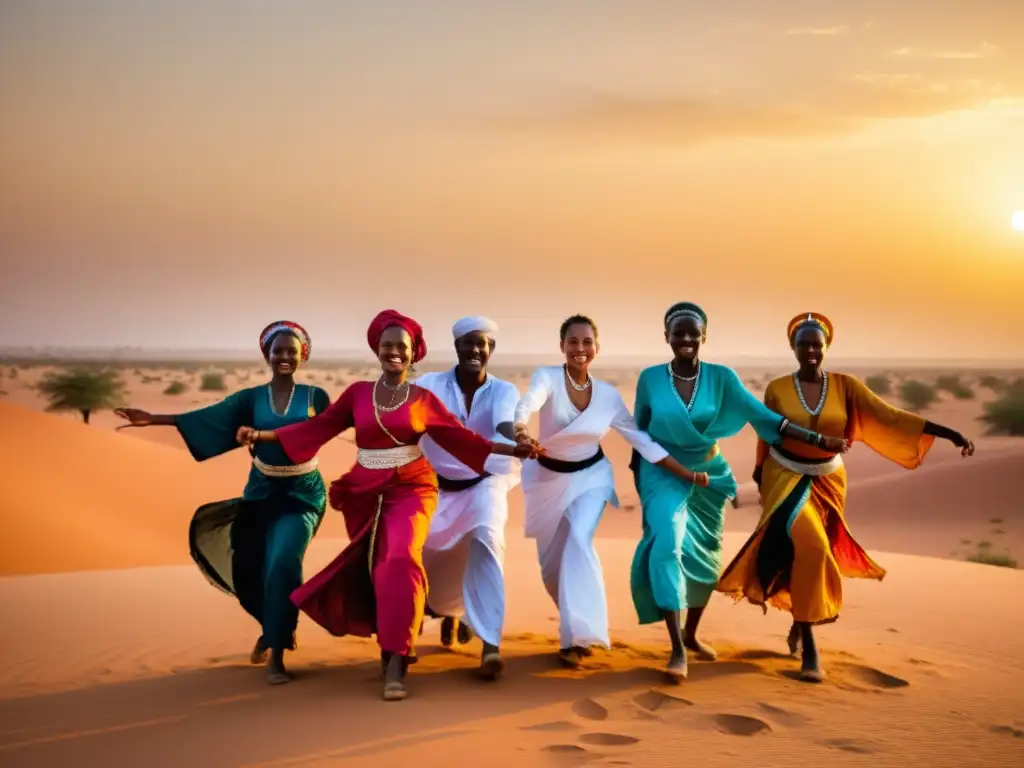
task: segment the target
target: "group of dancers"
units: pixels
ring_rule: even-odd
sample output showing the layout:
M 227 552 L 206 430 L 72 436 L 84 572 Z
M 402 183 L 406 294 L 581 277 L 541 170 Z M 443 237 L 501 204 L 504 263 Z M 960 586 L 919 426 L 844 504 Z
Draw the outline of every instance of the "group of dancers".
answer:
M 422 326 L 392 309 L 376 315 L 366 337 L 381 366 L 379 379 L 352 383 L 333 404 L 323 388 L 295 382 L 295 372 L 311 357 L 311 336 L 295 322 L 274 322 L 261 332 L 258 345 L 272 373 L 270 382 L 238 391 L 218 403 L 180 415 L 155 415 L 129 407 L 116 412 L 132 426 L 174 425 L 198 462 L 247 445 L 253 461 L 242 497 L 201 506 L 190 522 L 191 556 L 211 583 L 233 596 L 263 627 L 250 661 L 266 665 L 270 684 L 290 681 L 283 654 L 294 649 L 299 609 L 334 635 L 377 636 L 386 701 L 406 698 L 406 677 L 426 615 L 442 618 L 442 644 L 481 639 L 480 675 L 493 680 L 505 670 L 500 648 L 505 612 L 504 554 L 509 492 L 520 483 L 525 497 L 525 535 L 535 540 L 543 584 L 559 610 L 560 664 L 577 668 L 595 647 L 610 648 L 604 578 L 593 541 L 604 507 L 618 503 L 611 466 L 599 442 L 613 428 L 634 448 L 631 466 L 642 507 L 642 533 L 631 567 L 631 592 L 640 624 L 664 622 L 671 647 L 665 673 L 675 681 L 687 677 L 687 652 L 712 662 L 717 652 L 697 636 L 701 618 L 714 591 L 792 613 L 789 652 L 801 658 L 801 679 L 818 682 L 824 679 L 812 627 L 837 620 L 842 606 L 842 576 L 881 579 L 885 573 L 852 538 L 844 518 L 846 476 L 842 456 L 857 440 L 907 469 L 919 466 L 938 436 L 972 456 L 975 446 L 960 433 L 885 403 L 856 378 L 822 368 L 835 331 L 826 316 L 812 312 L 796 316 L 786 330 L 799 370 L 770 382 L 762 403 L 727 366 L 700 360 L 709 318 L 698 305 L 682 301 L 664 315 L 664 335 L 673 359 L 640 372 L 632 415 L 615 387 L 588 373 L 600 349 L 596 322 L 582 314 L 567 318 L 559 328 L 564 364 L 536 369 L 526 392 L 486 372 L 499 330 L 487 317 L 464 317 L 452 327 L 457 366 L 410 381 L 410 368 L 427 356 Z M 755 475 L 764 511 L 752 536 L 723 570 L 722 557 L 725 505 L 736 497 L 737 483 L 717 443 L 750 425 L 759 435 Z M 350 542 L 329 565 L 303 584 L 303 558 L 329 504 L 343 513 Z M 327 488 L 317 467 L 317 453 L 324 444 L 350 428 L 355 432 L 357 464 Z M 527 427 L 533 413 L 540 417 L 536 436 Z

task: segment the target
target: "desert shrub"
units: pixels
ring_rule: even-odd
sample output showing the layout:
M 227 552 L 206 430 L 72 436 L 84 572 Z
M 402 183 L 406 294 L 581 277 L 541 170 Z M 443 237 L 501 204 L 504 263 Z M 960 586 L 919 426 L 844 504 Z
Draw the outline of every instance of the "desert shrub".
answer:
M 1017 560 L 1010 553 L 995 553 L 986 548 L 983 548 L 965 558 L 970 562 L 994 566 L 1010 568 L 1018 568 Z
M 1024 382 L 1018 381 L 1006 389 L 996 400 L 985 404 L 981 420 L 987 424 L 991 434 L 1002 434 L 1016 436 L 1024 436 Z
M 979 380 L 979 386 L 989 389 L 994 392 L 1002 392 L 1006 387 L 1006 382 L 1002 379 L 991 374 L 987 374 Z
M 163 393 L 164 395 L 179 395 L 187 392 L 189 388 L 188 385 L 180 381 L 174 381 L 167 386 Z
M 142 378 L 142 383 L 146 384 L 153 383 L 162 382 L 162 376 L 156 376 L 144 375 Z
M 11 379 L 16 379 L 19 374 L 18 370 L 15 366 L 8 370 L 8 377 Z
M 917 380 L 911 379 L 901 383 L 900 388 L 900 396 L 905 406 L 912 411 L 919 411 L 923 410 L 933 403 L 936 398 L 936 393 L 934 388 Z
M 200 391 L 223 391 L 227 389 L 224 379 L 223 373 L 218 371 L 212 371 L 201 374 Z
M 937 378 L 935 386 L 939 389 L 948 392 L 957 399 L 964 400 L 973 398 L 975 393 L 965 384 L 961 380 L 959 376 L 953 375 L 944 375 Z
M 890 378 L 885 374 L 875 374 L 869 376 L 865 379 L 865 383 L 871 391 L 880 396 L 884 396 L 890 394 L 892 390 L 892 384 Z

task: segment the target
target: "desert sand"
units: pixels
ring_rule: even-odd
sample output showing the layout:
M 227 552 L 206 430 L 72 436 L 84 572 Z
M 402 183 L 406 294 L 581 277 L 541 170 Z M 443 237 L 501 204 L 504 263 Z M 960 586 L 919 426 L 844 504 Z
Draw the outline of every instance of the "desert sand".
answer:
M 704 636 L 720 650 L 719 662 L 692 664 L 689 681 L 666 686 L 658 671 L 667 655 L 660 626 L 638 627 L 629 597 L 628 570 L 640 523 L 625 444 L 613 434 L 604 446 L 615 466 L 622 509 L 608 509 L 596 544 L 605 569 L 614 647 L 574 673 L 556 667 L 556 610 L 542 588 L 532 543 L 522 536 L 522 494 L 512 493 L 508 553 L 507 675 L 490 685 L 472 676 L 480 644 L 447 652 L 438 646 L 437 623 L 429 623 L 409 680 L 410 699 L 397 705 L 380 701 L 376 645 L 371 640 L 332 638 L 307 619 L 300 619 L 298 651 L 289 657 L 296 683 L 272 689 L 246 659 L 258 629 L 232 600 L 209 586 L 188 558 L 186 532 L 191 511 L 202 502 L 238 495 L 249 458 L 243 450 L 197 465 L 172 429 L 113 430 L 117 418 L 102 411 L 86 427 L 75 414 L 48 415 L 32 386 L 46 370 L 36 367 L 0 381 L 0 456 L 5 468 L 2 508 L 6 529 L 0 549 L 0 600 L 7 618 L 0 627 L 7 660 L 0 675 L 0 766 L 192 766 L 444 764 L 469 759 L 493 766 L 582 764 L 652 766 L 673 764 L 778 766 L 823 761 L 833 765 L 1024 765 L 1024 571 L 963 561 L 978 549 L 1024 557 L 1024 440 L 983 436 L 977 417 L 984 394 L 969 402 L 942 398 L 924 415 L 975 436 L 978 454 L 968 462 L 946 443 L 938 444 L 922 469 L 907 473 L 859 446 L 847 457 L 851 483 L 848 518 L 856 536 L 889 572 L 884 582 L 847 581 L 843 618 L 818 632 L 829 679 L 819 687 L 794 680 L 798 661 L 784 656 L 787 616 L 715 596 L 704 621 Z M 216 400 L 218 393 L 161 394 L 169 381 L 185 373 L 126 371 L 132 406 L 171 413 Z M 755 488 L 741 485 L 742 508 L 728 511 L 727 554 L 735 553 L 759 517 Z M 345 543 L 340 514 L 330 512 L 307 558 L 307 574 L 328 562 Z M 722 444 L 741 484 L 751 474 L 754 438 L 749 430 Z M 324 476 L 333 480 L 353 462 L 354 446 L 340 438 L 320 454 Z M 309 372 L 335 396 L 359 370 L 344 375 Z M 261 380 L 261 371 L 241 367 L 226 379 L 230 389 Z M 632 402 L 632 380 L 619 375 L 623 396 Z M 744 372 L 744 379 L 765 381 L 763 372 Z

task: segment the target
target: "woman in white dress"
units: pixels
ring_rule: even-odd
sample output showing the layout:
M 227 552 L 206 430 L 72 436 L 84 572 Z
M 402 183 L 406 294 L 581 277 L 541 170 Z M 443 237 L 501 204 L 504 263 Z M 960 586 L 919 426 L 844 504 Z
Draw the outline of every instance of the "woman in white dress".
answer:
M 592 377 L 587 370 L 599 351 L 597 326 L 587 316 L 575 315 L 562 322 L 560 338 L 566 364 L 537 368 L 515 411 L 515 434 L 517 442 L 541 446 L 542 455 L 522 468 L 522 485 L 525 498 L 525 535 L 536 540 L 543 581 L 560 614 L 560 662 L 567 667 L 577 667 L 593 646 L 610 647 L 605 588 L 600 561 L 592 545 L 606 502 L 618 506 L 611 463 L 605 458 L 599 441 L 614 428 L 648 461 L 662 466 L 690 482 L 706 486 L 707 474 L 691 472 L 638 428 L 616 387 Z M 539 441 L 530 436 L 526 421 L 539 410 Z

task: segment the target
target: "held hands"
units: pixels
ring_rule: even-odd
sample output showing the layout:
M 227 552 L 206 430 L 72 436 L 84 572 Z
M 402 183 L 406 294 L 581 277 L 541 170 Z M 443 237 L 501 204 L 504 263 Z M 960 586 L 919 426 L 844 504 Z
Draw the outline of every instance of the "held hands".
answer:
M 709 474 L 705 472 L 696 472 L 692 474 L 692 484 L 705 488 L 709 486 L 710 481 Z
M 537 455 L 542 455 L 546 453 L 537 440 L 531 437 L 525 426 L 517 425 L 515 431 L 515 437 L 517 445 L 515 456 L 520 457 L 519 449 L 528 450 L 529 454 L 526 458 L 536 458 Z
M 512 454 L 514 457 L 522 460 L 535 459 L 540 452 L 539 446 L 535 446 L 531 444 L 523 443 L 517 443 L 512 450 Z
M 256 444 L 258 431 L 252 427 L 246 426 L 240 426 L 236 433 L 236 440 L 240 445 L 247 446 L 252 446 Z
M 115 415 L 129 422 L 116 428 L 119 430 L 130 427 L 143 427 L 151 425 L 153 422 L 151 413 L 138 409 L 130 408 L 118 408 L 113 411 Z
M 828 436 L 821 436 L 820 446 L 823 450 L 836 453 L 845 453 L 850 450 L 851 444 L 849 440 L 845 438 L 840 438 Z
M 973 442 L 960 433 L 956 433 L 951 441 L 960 450 L 962 457 L 968 457 L 974 455 L 975 447 Z

